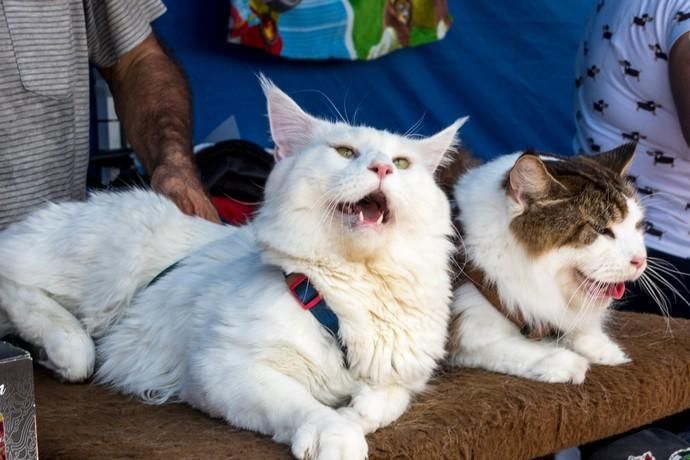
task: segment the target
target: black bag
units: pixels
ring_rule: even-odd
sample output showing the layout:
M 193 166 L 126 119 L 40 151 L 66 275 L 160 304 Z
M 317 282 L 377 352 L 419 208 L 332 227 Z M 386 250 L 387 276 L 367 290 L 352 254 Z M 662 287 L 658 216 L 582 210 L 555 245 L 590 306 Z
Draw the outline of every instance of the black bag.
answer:
M 224 221 L 228 223 L 239 225 L 249 220 L 263 200 L 263 192 L 267 178 L 275 162 L 273 157 L 261 147 L 251 142 L 243 140 L 227 140 L 202 149 L 195 156 L 203 184 L 209 192 L 213 203 Z

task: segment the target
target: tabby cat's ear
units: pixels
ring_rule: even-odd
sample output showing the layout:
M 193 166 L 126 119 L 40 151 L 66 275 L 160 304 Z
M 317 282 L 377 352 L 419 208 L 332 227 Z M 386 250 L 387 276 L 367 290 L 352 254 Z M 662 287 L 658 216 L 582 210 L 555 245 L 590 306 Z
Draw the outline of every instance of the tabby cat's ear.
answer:
M 552 184 L 557 182 L 547 170 L 545 164 L 537 154 L 531 152 L 527 152 L 522 154 L 515 163 L 509 174 L 508 187 L 509 195 L 518 203 L 523 204 L 530 199 L 539 199 L 547 194 Z
M 432 136 L 418 141 L 422 147 L 423 157 L 422 161 L 424 161 L 429 170 L 432 172 L 446 159 L 446 154 L 451 151 L 458 142 L 457 135 L 458 131 L 465 123 L 470 118 L 466 116 L 457 120 L 452 124 L 446 128 Z
M 259 75 L 259 79 L 266 98 L 271 135 L 276 147 L 276 160 L 291 156 L 300 150 L 308 142 L 310 133 L 319 120 L 304 112 L 295 101 L 282 91 L 263 75 Z
M 590 157 L 602 165 L 612 170 L 621 176 L 625 176 L 630 168 L 635 153 L 636 143 L 633 142 L 621 145 L 611 150 L 591 156 Z

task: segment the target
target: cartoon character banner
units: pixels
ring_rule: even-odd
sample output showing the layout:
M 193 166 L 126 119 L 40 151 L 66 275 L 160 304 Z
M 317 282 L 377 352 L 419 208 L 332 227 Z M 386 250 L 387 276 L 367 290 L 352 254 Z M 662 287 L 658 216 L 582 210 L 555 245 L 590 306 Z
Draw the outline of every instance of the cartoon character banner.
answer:
M 299 59 L 374 59 L 398 49 L 426 44 L 443 38 L 451 24 L 446 0 L 230 0 L 229 42 L 258 48 L 275 55 Z

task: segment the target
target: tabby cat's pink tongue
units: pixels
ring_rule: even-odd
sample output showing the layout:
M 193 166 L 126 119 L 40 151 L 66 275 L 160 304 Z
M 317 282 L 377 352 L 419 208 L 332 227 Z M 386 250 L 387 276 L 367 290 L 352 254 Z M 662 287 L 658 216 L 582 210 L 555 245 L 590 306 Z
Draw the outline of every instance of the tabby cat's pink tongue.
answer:
M 625 285 L 622 281 L 618 283 L 608 283 L 606 291 L 606 295 L 612 297 L 617 300 L 621 299 L 625 292 Z

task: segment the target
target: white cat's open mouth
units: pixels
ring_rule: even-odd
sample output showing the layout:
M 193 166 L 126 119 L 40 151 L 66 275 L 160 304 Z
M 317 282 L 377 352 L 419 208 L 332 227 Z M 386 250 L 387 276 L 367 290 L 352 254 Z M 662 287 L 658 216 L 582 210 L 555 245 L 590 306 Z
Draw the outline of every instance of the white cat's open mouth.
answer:
M 381 191 L 377 191 L 369 194 L 360 200 L 354 203 L 339 203 L 336 208 L 340 212 L 351 218 L 351 222 L 355 225 L 375 226 L 384 224 L 388 222 L 390 218 L 390 211 L 387 205 L 387 200 L 385 194 Z
M 622 298 L 625 292 L 625 281 L 611 282 L 605 282 L 588 277 L 580 271 L 576 270 L 580 283 L 581 288 L 586 291 L 589 296 L 596 298 L 612 298 L 618 300 Z

